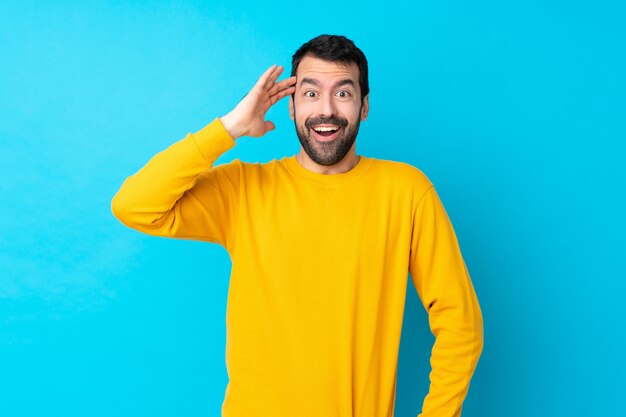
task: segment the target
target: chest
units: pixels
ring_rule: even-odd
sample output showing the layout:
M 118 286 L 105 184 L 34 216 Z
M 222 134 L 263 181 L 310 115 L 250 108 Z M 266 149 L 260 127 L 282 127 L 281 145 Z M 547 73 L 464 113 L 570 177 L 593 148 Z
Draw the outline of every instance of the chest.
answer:
M 237 239 L 264 262 L 283 262 L 297 253 L 300 262 L 334 265 L 348 261 L 361 262 L 365 259 L 377 259 L 388 257 L 390 251 L 397 251 L 399 255 L 408 256 L 407 250 L 410 240 L 412 225 L 411 200 L 409 195 L 394 187 L 363 181 L 335 187 L 325 187 L 309 184 L 282 183 L 250 187 L 242 194 Z

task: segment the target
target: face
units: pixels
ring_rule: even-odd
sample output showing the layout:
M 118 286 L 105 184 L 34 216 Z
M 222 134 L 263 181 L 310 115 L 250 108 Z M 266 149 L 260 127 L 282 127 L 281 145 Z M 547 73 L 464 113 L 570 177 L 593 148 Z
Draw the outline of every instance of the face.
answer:
M 305 56 L 301 60 L 296 73 L 297 79 L 296 90 L 289 103 L 290 115 L 295 124 L 297 134 L 301 144 L 307 155 L 317 164 L 327 166 L 334 165 L 342 161 L 349 151 L 354 151 L 354 144 L 361 120 L 365 120 L 368 112 L 368 96 L 362 102 L 358 80 L 359 70 L 355 62 L 348 65 L 326 61 L 312 56 Z

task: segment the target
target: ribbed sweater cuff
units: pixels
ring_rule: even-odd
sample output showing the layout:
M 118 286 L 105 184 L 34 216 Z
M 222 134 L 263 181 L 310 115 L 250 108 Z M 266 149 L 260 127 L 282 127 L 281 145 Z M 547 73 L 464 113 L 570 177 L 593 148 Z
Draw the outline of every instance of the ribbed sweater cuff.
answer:
M 196 144 L 203 157 L 212 165 L 219 156 L 228 150 L 235 146 L 235 142 L 223 125 L 220 119 L 217 118 L 196 133 L 191 134 L 193 140 Z

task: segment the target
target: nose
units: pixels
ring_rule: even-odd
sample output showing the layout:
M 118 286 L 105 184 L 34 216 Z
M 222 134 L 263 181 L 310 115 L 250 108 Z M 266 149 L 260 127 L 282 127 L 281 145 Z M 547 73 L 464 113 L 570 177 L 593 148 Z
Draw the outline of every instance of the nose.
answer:
M 318 111 L 321 116 L 330 117 L 336 115 L 336 110 L 332 95 L 324 95 L 319 102 L 319 107 Z

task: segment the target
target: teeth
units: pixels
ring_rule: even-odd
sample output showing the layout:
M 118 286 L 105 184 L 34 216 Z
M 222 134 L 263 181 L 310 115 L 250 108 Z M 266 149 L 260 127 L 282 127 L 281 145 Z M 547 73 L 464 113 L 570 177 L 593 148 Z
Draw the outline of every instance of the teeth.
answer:
M 319 132 L 335 131 L 338 130 L 338 127 L 317 127 L 313 129 Z

